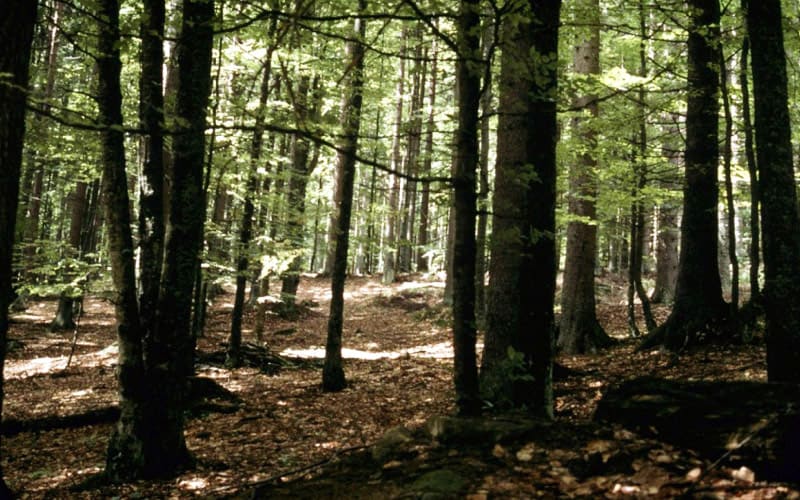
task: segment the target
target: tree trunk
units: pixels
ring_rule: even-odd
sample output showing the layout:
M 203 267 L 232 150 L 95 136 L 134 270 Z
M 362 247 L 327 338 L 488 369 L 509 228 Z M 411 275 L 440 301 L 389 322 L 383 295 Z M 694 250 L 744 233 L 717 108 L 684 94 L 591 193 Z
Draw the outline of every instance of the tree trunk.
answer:
M 81 181 L 77 181 L 74 191 L 67 196 L 67 207 L 70 213 L 70 222 L 68 238 L 69 247 L 68 251 L 73 258 L 81 258 L 82 254 L 81 243 L 81 235 L 87 212 L 87 205 L 88 183 Z M 56 315 L 49 327 L 51 331 L 67 330 L 75 328 L 74 312 L 77 300 L 82 296 L 82 292 L 75 290 L 66 290 L 60 294 Z M 71 280 L 75 278 L 74 271 L 68 270 L 64 278 Z
M 119 4 L 117 0 L 102 0 L 99 15 L 105 22 L 99 24 L 100 34 L 98 45 L 98 102 L 101 120 L 106 127 L 102 134 L 103 189 L 108 248 L 116 297 L 114 301 L 119 349 L 118 374 L 120 415 L 110 440 L 106 460 L 106 475 L 112 482 L 120 482 L 149 475 L 150 445 L 147 434 L 148 418 L 147 385 L 143 360 L 143 340 L 136 294 L 134 252 L 131 230 L 130 212 L 122 124 L 120 75 L 121 71 L 120 52 Z
M 322 389 L 328 392 L 339 391 L 345 388 L 346 382 L 341 351 L 342 339 L 344 300 L 344 293 L 349 245 L 350 222 L 352 209 L 358 139 L 361 122 L 361 109 L 363 100 L 364 68 L 366 21 L 357 17 L 353 28 L 352 39 L 346 43 L 347 63 L 345 91 L 342 99 L 341 114 L 342 141 L 337 158 L 337 192 L 336 197 L 339 202 L 337 207 L 335 256 L 331 278 L 331 299 L 327 334 L 326 351 L 322 377 Z M 363 14 L 367 6 L 367 0 L 359 0 L 358 13 Z
M 253 218 L 255 211 L 254 197 L 258 196 L 259 167 L 262 155 L 265 114 L 270 91 L 270 85 L 273 45 L 267 52 L 260 88 L 259 99 L 250 151 L 250 166 L 245 197 L 237 251 L 237 263 L 236 286 L 234 304 L 226 358 L 226 365 L 232 368 L 238 368 L 241 364 L 242 317 L 244 308 L 246 283 L 248 278 L 250 242 L 252 238 L 253 228 Z M 275 18 L 271 21 L 269 36 L 270 40 L 274 37 L 277 25 Z
M 691 20 L 688 44 L 689 87 L 687 101 L 684 204 L 681 231 L 681 247 L 675 305 L 666 322 L 649 335 L 642 344 L 641 349 L 662 345 L 675 352 L 696 341 L 698 333 L 709 330 L 718 332 L 727 315 L 727 307 L 723 299 L 717 260 L 718 240 L 717 202 L 718 198 L 717 166 L 719 159 L 718 133 L 719 95 L 719 27 L 720 13 L 718 0 L 692 0 L 690 4 Z
M 163 61 L 164 57 L 163 42 L 166 17 L 165 0 L 146 0 L 140 30 L 142 45 L 140 56 L 141 63 L 139 116 L 140 126 L 146 131 L 142 137 L 143 149 L 143 159 L 142 174 L 139 178 L 139 191 L 140 205 L 138 225 L 139 246 L 140 250 L 139 265 L 140 292 L 139 299 L 140 317 L 144 338 L 151 339 L 157 324 L 157 308 L 164 251 L 165 224 L 164 219 L 164 137 L 162 127 L 165 119 L 163 89 Z
M 779 0 L 746 1 L 748 31 L 752 47 L 752 63 L 755 106 L 755 130 L 763 221 L 765 279 L 763 298 L 766 316 L 767 372 L 769 382 L 800 383 L 800 258 L 800 221 L 797 210 L 797 199 L 792 158 L 791 127 L 788 105 L 786 62 L 783 41 L 781 5 Z
M 738 316 L 739 298 L 739 263 L 736 250 L 737 246 L 735 218 L 736 219 L 733 181 L 731 172 L 733 129 L 733 120 L 728 89 L 728 74 L 724 54 L 720 48 L 720 84 L 725 122 L 725 131 L 723 152 L 724 180 L 726 199 L 727 256 L 731 267 L 731 279 L 730 283 L 731 299 L 731 315 L 734 319 Z
M 433 156 L 433 137 L 435 130 L 435 106 L 437 93 L 438 71 L 438 51 L 436 47 L 436 40 L 432 48 L 431 79 L 428 99 L 429 113 L 426 126 L 425 145 L 421 170 L 421 177 L 424 178 L 430 175 Z M 429 237 L 430 191 L 430 182 L 423 180 L 421 184 L 421 194 L 419 214 L 420 219 L 417 240 L 417 244 L 419 249 L 417 259 L 417 272 L 429 272 L 429 258 L 428 253 Z
M 3 49 L 0 53 L 0 117 L 0 417 L 2 413 L 4 395 L 3 370 L 7 351 L 8 313 L 9 303 L 12 296 L 12 254 L 14 241 L 25 126 L 25 112 L 33 29 L 36 19 L 37 2 L 25 0 L 4 0 L 0 5 L 0 45 Z M 0 497 L 13 498 L 12 493 L 6 483 L 0 466 Z
M 588 353 L 609 345 L 610 339 L 596 318 L 594 275 L 597 262 L 597 241 L 596 208 L 597 186 L 596 172 L 597 166 L 596 152 L 597 138 L 591 122 L 598 116 L 597 96 L 590 94 L 576 99 L 573 105 L 586 111 L 588 116 L 577 117 L 572 121 L 576 135 L 580 137 L 583 153 L 573 160 L 569 173 L 569 212 L 572 217 L 567 227 L 566 257 L 562 290 L 561 317 L 559 328 L 558 347 L 566 354 Z M 574 55 L 574 72 L 591 77 L 600 73 L 600 48 L 599 33 L 600 11 L 599 0 L 585 0 L 575 7 L 582 12 L 589 27 L 581 31 Z
M 759 214 L 760 196 L 758 184 L 758 176 L 755 152 L 753 142 L 753 130 L 751 118 L 748 74 L 749 36 L 745 34 L 742 43 L 740 69 L 740 83 L 742 94 L 742 117 L 744 124 L 743 128 L 745 137 L 744 145 L 746 162 L 750 180 L 750 190 L 751 206 L 749 215 L 751 238 L 749 249 L 750 267 L 749 271 L 750 291 L 750 302 L 756 302 L 760 295 L 759 277 L 760 255 L 760 225 Z
M 481 60 L 480 45 L 480 0 L 462 0 L 457 24 L 459 53 L 456 65 L 458 124 L 456 133 L 455 156 L 453 177 L 455 222 L 454 227 L 453 272 L 453 322 L 454 374 L 456 401 L 459 414 L 466 415 L 479 414 L 481 406 L 479 392 L 476 354 L 475 295 L 475 230 L 477 206 L 476 185 L 476 171 L 478 164 L 478 132 L 481 74 L 477 63 Z
M 528 0 L 530 21 L 522 21 L 519 26 L 505 25 L 501 72 L 496 175 L 493 205 L 493 235 L 491 248 L 490 279 L 487 300 L 487 327 L 482 367 L 482 390 L 493 399 L 527 406 L 532 412 L 553 418 L 552 372 L 554 319 L 553 312 L 556 271 L 555 240 L 555 188 L 556 174 L 555 153 L 557 138 L 556 109 L 558 29 L 561 1 Z M 514 370 L 523 377 L 509 377 L 509 372 Z
M 383 276 L 382 280 L 385 285 L 395 282 L 397 269 L 397 228 L 396 230 L 400 198 L 400 177 L 392 172 L 389 181 L 388 217 L 383 246 Z M 402 160 L 400 149 L 400 145 L 403 122 L 405 83 L 406 76 L 405 71 L 405 63 L 407 30 L 404 25 L 401 35 L 401 48 L 396 96 L 396 107 L 394 128 L 392 149 L 391 168 L 393 172 L 401 172 Z
M 282 283 L 281 296 L 285 306 L 292 308 L 295 304 L 295 300 L 300 279 L 300 272 L 302 265 L 302 257 L 301 253 L 304 246 L 305 200 L 308 181 L 314 167 L 315 160 L 309 160 L 310 152 L 310 146 L 308 140 L 296 134 L 293 140 L 291 176 L 288 183 L 287 198 L 286 231 L 292 250 L 298 253 L 294 258 L 289 268 L 282 276 Z M 296 100 L 294 104 L 297 123 L 298 128 L 304 128 L 309 127 L 307 121 L 316 119 L 316 110 L 320 95 L 318 91 L 319 83 L 319 77 L 315 76 L 311 86 L 311 76 L 306 74 L 300 77 L 295 95 Z M 309 103 L 309 91 L 313 94 Z
M 477 204 L 478 214 L 476 241 L 475 281 L 475 305 L 476 323 L 479 329 L 485 329 L 485 312 L 486 308 L 485 289 L 487 234 L 489 203 L 489 162 L 491 143 L 490 119 L 492 112 L 492 70 L 490 62 L 493 56 L 494 46 L 494 35 L 495 25 L 487 21 L 483 25 L 481 34 L 482 54 L 485 66 L 480 103 L 480 147 Z

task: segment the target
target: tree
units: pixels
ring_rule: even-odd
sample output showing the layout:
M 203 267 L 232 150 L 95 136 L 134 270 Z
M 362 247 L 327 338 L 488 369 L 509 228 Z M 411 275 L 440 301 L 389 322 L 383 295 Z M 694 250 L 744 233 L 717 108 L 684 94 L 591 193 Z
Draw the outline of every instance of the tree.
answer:
M 137 302 L 122 128 L 119 37 L 119 5 L 116 0 L 102 0 L 100 15 L 101 21 L 98 49 L 99 86 L 98 99 L 103 126 L 103 150 L 105 209 L 113 280 L 118 297 L 115 301 L 119 342 L 120 416 L 110 441 L 107 455 L 106 474 L 112 481 L 124 481 L 136 478 L 170 476 L 192 464 L 192 459 L 184 440 L 183 427 L 188 378 L 193 369 L 193 344 L 190 328 L 192 296 L 196 264 L 202 239 L 205 202 L 202 183 L 206 108 L 210 90 L 213 2 L 185 0 L 183 6 L 183 24 L 178 47 L 179 81 L 175 109 L 182 125 L 173 142 L 173 160 L 170 171 L 169 214 L 164 253 L 164 266 L 157 308 L 157 322 L 145 338 Z
M 718 330 L 727 315 L 727 307 L 723 299 L 717 260 L 718 234 L 717 206 L 718 194 L 717 170 L 719 158 L 718 132 L 719 114 L 719 30 L 720 12 L 718 0 L 693 0 L 690 4 L 690 23 L 688 39 L 688 84 L 683 214 L 681 229 L 680 255 L 674 307 L 666 321 L 646 337 L 641 346 L 647 348 L 662 344 L 670 350 L 676 351 L 695 341 L 698 333 L 707 329 Z
M 553 311 L 556 271 L 555 244 L 556 110 L 558 29 L 561 1 L 529 0 L 517 10 L 507 13 L 503 25 L 496 174 L 493 202 L 493 235 L 491 247 L 490 280 L 487 298 L 487 328 L 481 372 L 481 390 L 493 399 L 526 406 L 532 411 L 549 417 L 553 416 L 552 373 L 554 320 Z M 508 377 L 509 367 L 519 370 L 514 377 Z
M 476 181 L 476 171 L 478 164 L 478 133 L 480 86 L 480 4 L 479 0 L 461 0 L 457 25 L 458 33 L 458 58 L 456 64 L 458 123 L 456 137 L 453 179 L 455 215 L 453 261 L 453 320 L 454 376 L 457 408 L 460 414 L 471 416 L 480 412 L 480 404 L 476 355 L 475 292 L 475 264 L 476 254 L 475 228 L 477 210 Z
M 352 210 L 358 137 L 361 124 L 361 109 L 363 101 L 364 69 L 366 21 L 357 17 L 353 30 L 352 39 L 347 42 L 346 50 L 348 59 L 346 68 L 347 78 L 341 109 L 342 142 L 337 159 L 337 188 L 336 199 L 340 204 L 334 208 L 336 212 L 336 240 L 331 279 L 331 298 L 325 358 L 322 381 L 323 391 L 338 391 L 343 389 L 346 383 L 341 352 L 341 344 L 344 301 L 344 290 L 348 257 L 350 224 Z M 359 0 L 358 13 L 363 15 L 367 6 L 366 0 Z
M 789 115 L 786 66 L 786 56 L 784 51 L 780 0 L 765 0 L 757 2 L 744 1 L 749 38 L 752 45 L 752 68 L 755 117 L 755 138 L 761 199 L 765 276 L 763 298 L 766 317 L 767 369 L 769 381 L 796 383 L 800 382 L 800 264 L 800 221 L 797 210 L 797 200 L 792 159 L 791 124 Z
M 5 364 L 7 344 L 9 302 L 12 296 L 12 252 L 14 241 L 25 125 L 25 114 L 33 30 L 36 19 L 37 3 L 24 0 L 11 0 L 0 3 L 0 45 L 3 49 L 0 53 L 0 416 L 4 396 L 2 371 Z M 0 497 L 9 498 L 13 496 L 5 481 L 0 467 Z
M 596 152 L 597 140 L 592 119 L 597 117 L 598 111 L 597 96 L 590 93 L 575 99 L 573 105 L 587 113 L 589 117 L 577 116 L 573 121 L 573 125 L 582 142 L 581 152 L 575 158 L 569 170 L 569 208 L 570 220 L 567 227 L 566 258 L 562 291 L 561 318 L 559 327 L 558 346 L 564 352 L 570 354 L 593 352 L 609 344 L 610 339 L 596 318 L 594 277 L 597 259 L 597 235 L 596 212 L 597 183 L 595 170 L 597 166 Z M 588 27 L 580 31 L 574 54 L 574 66 L 577 73 L 583 75 L 598 75 L 600 71 L 600 6 L 598 0 L 588 0 L 577 4 Z

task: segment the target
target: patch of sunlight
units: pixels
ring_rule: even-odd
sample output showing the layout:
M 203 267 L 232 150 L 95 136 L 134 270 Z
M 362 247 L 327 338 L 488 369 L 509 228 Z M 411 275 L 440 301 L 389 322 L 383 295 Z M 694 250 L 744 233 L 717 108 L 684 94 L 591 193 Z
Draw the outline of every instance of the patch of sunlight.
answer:
M 191 477 L 193 478 L 184 479 L 179 482 L 179 487 L 188 490 L 199 490 L 205 488 L 208 484 L 207 479 L 202 477 Z
M 48 373 L 65 368 L 67 362 L 68 356 L 47 357 L 43 357 L 24 360 L 10 360 L 6 362 L 4 373 L 6 379 L 17 378 L 23 378 L 35 375 Z M 72 362 L 72 366 L 93 367 L 104 365 L 110 365 L 116 362 L 118 350 L 116 343 L 114 343 L 109 346 L 101 350 L 89 354 L 74 356 Z
M 342 348 L 342 357 L 346 359 L 372 360 L 385 359 L 396 359 L 402 357 L 411 357 L 441 359 L 453 357 L 452 346 L 450 342 L 443 342 L 441 343 L 418 346 L 398 351 L 369 351 L 347 348 Z M 325 347 L 312 347 L 307 349 L 285 349 L 280 353 L 282 356 L 323 359 L 325 356 Z
M 423 282 L 415 281 L 409 281 L 407 282 L 403 282 L 397 289 L 401 291 L 406 290 L 410 290 L 422 288 L 438 288 L 445 289 L 445 283 L 438 281 L 434 282 L 422 281 Z
M 328 441 L 330 442 L 319 443 L 315 443 L 314 447 L 318 448 L 327 449 L 334 449 L 340 446 L 340 443 L 337 441 Z

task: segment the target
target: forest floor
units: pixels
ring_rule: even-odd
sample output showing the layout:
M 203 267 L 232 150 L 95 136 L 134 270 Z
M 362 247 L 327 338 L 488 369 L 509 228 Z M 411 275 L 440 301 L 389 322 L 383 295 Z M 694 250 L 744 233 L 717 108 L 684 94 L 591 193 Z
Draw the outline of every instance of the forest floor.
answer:
M 622 283 L 606 279 L 598 308 L 600 320 L 608 332 L 622 340 L 615 347 L 596 355 L 560 357 L 558 362 L 578 372 L 556 383 L 556 422 L 542 425 L 540 435 L 469 446 L 447 445 L 425 437 L 423 429 L 432 416 L 453 414 L 452 359 L 447 310 L 441 305 L 442 283 L 415 276 L 388 287 L 373 279 L 358 277 L 347 280 L 344 355 L 348 388 L 334 395 L 321 392 L 321 364 L 327 327 L 328 279 L 304 277 L 300 287 L 301 315 L 292 321 L 270 313 L 264 343 L 274 354 L 304 359 L 270 375 L 253 368 L 230 370 L 206 364 L 198 365 L 198 374 L 213 379 L 236 395 L 240 403 L 223 411 L 208 410 L 187 420 L 186 439 L 197 460 L 196 468 L 170 481 L 79 487 L 102 470 L 111 426 L 102 416 L 117 400 L 114 368 L 116 353 L 113 307 L 104 299 L 86 298 L 74 358 L 65 370 L 73 333 L 49 333 L 48 324 L 55 312 L 56 301 L 33 301 L 25 312 L 14 314 L 10 334 L 12 344 L 5 371 L 7 381 L 2 463 L 8 483 L 24 498 L 251 498 L 452 498 L 609 497 L 800 498 L 797 485 L 763 482 L 747 469 L 713 459 L 613 425 L 592 422 L 592 415 L 605 389 L 643 374 L 682 380 L 766 380 L 764 345 L 721 345 L 676 357 L 656 352 L 635 352 L 636 341 L 628 339 Z M 215 299 L 199 349 L 203 353 L 222 350 L 230 324 L 232 295 L 229 290 Z M 96 424 L 58 418 L 72 415 L 101 415 Z M 379 451 L 386 442 L 406 443 L 401 452 Z M 252 311 L 245 319 L 244 340 L 252 342 Z M 655 311 L 662 321 L 668 311 L 660 305 Z

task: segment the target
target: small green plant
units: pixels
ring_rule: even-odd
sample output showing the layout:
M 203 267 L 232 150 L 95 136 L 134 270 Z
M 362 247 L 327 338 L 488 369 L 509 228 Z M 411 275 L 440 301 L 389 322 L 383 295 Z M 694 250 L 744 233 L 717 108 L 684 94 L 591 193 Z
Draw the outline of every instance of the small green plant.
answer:
M 482 398 L 488 406 L 498 409 L 511 409 L 517 406 L 518 394 L 533 383 L 534 378 L 526 361 L 524 354 L 509 346 L 507 350 L 507 356 L 492 372 L 492 374 L 484 379 L 481 388 Z

